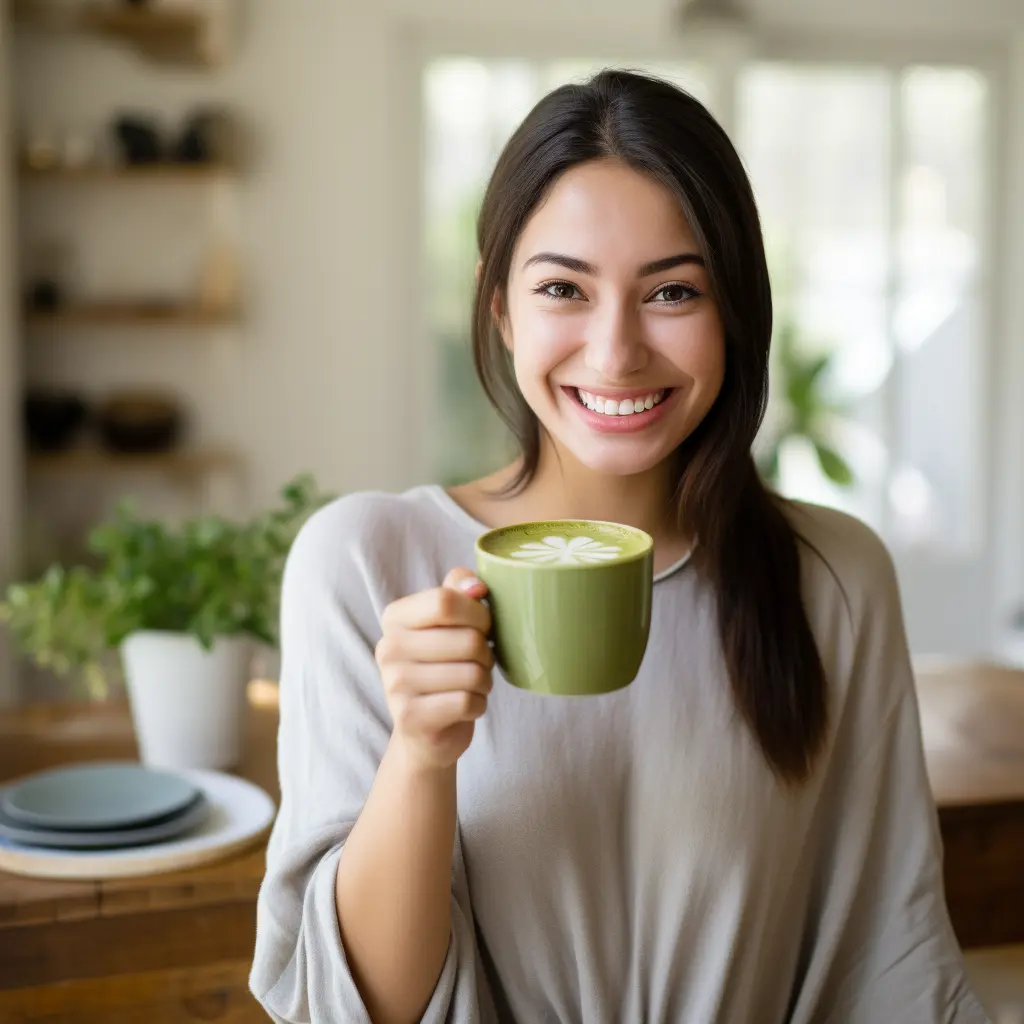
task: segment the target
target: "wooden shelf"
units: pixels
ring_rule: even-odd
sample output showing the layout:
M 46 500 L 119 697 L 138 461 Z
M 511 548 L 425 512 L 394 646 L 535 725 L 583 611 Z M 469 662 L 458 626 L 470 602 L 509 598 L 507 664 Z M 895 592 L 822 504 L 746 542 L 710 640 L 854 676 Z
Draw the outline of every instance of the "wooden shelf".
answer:
M 133 8 L 108 2 L 84 3 L 70 8 L 39 0 L 14 0 L 14 15 L 16 23 L 38 30 L 93 35 L 132 47 L 145 57 L 155 62 L 182 65 L 214 66 L 223 56 L 223 34 L 209 14 L 202 9 L 162 9 L 158 6 Z
M 118 5 L 98 3 L 85 4 L 75 20 L 82 31 L 111 35 L 129 40 L 158 36 L 174 39 L 188 36 L 195 37 L 206 23 L 206 18 L 197 7 L 190 9 L 182 7 L 176 9 L 157 6 L 130 7 L 122 2 Z
M 155 163 L 132 165 L 38 168 L 23 165 L 19 171 L 21 177 L 27 181 L 107 182 L 150 181 L 175 182 L 211 181 L 233 176 L 236 170 L 224 164 L 208 163 Z
M 238 461 L 235 453 L 222 449 L 182 449 L 150 454 L 116 454 L 93 448 L 78 448 L 54 453 L 30 453 L 27 458 L 28 469 L 34 473 L 83 473 L 92 475 L 142 471 L 164 473 L 178 476 L 197 477 L 220 470 L 229 470 L 237 467 Z
M 192 328 L 231 326 L 240 320 L 235 311 L 215 311 L 187 305 L 161 305 L 125 302 L 109 302 L 74 305 L 52 311 L 27 311 L 24 324 L 30 328 L 126 328 L 169 327 Z

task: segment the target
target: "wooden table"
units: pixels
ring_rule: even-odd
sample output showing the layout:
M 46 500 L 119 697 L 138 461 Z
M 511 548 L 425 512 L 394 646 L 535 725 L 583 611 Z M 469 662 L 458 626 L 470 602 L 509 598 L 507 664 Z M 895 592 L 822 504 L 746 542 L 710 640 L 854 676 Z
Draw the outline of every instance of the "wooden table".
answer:
M 264 850 L 194 870 L 140 879 L 95 883 L 37 881 L 0 873 L 0 1022 L 58 1024 L 167 1024 L 184 1021 L 253 1022 L 267 1020 L 246 989 L 254 937 L 254 902 L 264 869 Z M 979 666 L 921 666 L 919 685 L 930 777 L 938 803 L 946 853 L 945 872 L 949 907 L 961 943 L 972 947 L 1024 942 L 1024 673 Z M 38 707 L 0 714 L 0 780 L 62 762 L 136 755 L 126 710 L 119 705 Z M 277 715 L 272 692 L 251 690 L 246 755 L 240 772 L 277 796 L 275 742 Z
M 0 1023 L 5 1024 L 166 1024 L 193 1021 L 245 1024 L 269 1020 L 246 988 L 255 935 L 255 902 L 265 863 L 265 844 L 259 844 L 250 852 L 201 868 L 143 878 L 88 883 L 35 880 L 0 872 Z M 0 781 L 63 762 L 138 756 L 125 706 L 101 705 L 34 706 L 0 714 Z M 250 687 L 246 749 L 239 771 L 278 799 L 275 747 L 277 722 L 276 703 L 258 688 Z
M 945 852 L 946 901 L 960 942 L 966 948 L 1024 943 L 1024 671 L 987 665 L 964 665 L 920 662 L 916 667 L 922 726 L 930 781 L 938 806 Z

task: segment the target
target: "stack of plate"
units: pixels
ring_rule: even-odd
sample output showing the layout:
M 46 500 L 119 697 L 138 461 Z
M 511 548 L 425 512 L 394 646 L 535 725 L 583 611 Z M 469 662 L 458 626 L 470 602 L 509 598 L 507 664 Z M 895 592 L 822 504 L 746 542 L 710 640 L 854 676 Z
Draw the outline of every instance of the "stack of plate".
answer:
M 153 845 L 178 837 L 204 823 L 210 806 L 203 790 L 181 775 L 146 768 L 133 762 L 89 763 L 53 769 L 24 777 L 0 793 L 0 838 L 22 846 L 67 850 L 107 850 Z

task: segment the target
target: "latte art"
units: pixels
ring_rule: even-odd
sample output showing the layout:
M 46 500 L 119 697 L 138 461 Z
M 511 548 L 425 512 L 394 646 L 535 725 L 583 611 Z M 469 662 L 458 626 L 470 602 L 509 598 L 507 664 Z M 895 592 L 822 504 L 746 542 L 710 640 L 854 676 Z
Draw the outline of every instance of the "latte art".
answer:
M 579 535 L 570 538 L 559 536 L 546 536 L 540 542 L 523 542 L 517 550 L 509 552 L 509 557 L 544 564 L 591 564 L 614 560 L 620 555 L 621 549 L 618 545 L 609 545 L 591 537 Z

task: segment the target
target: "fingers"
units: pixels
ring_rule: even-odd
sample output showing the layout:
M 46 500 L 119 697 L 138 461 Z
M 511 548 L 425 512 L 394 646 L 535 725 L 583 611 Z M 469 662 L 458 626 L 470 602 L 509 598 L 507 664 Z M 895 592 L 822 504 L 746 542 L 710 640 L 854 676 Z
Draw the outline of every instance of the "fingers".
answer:
M 386 664 L 381 672 L 386 691 L 393 694 L 431 694 L 449 691 L 463 691 L 476 693 L 485 697 L 492 691 L 493 679 L 490 669 L 474 661 L 455 663 L 408 663 Z
M 468 746 L 474 731 L 473 722 L 485 713 L 492 684 L 491 670 L 496 660 L 487 638 L 491 627 L 490 609 L 482 601 L 488 589 L 469 569 L 457 568 L 446 575 L 443 585 L 393 602 L 385 609 L 382 619 L 382 635 L 375 652 L 396 736 L 408 742 L 430 764 L 452 765 Z
M 476 720 L 486 712 L 487 698 L 479 693 L 467 691 L 447 691 L 416 696 L 396 695 L 392 702 L 392 711 L 396 728 L 407 735 L 437 735 L 457 723 Z
M 393 602 L 385 609 L 382 619 L 382 628 L 385 633 L 400 630 L 422 630 L 440 627 L 468 627 L 487 634 L 491 626 L 490 610 L 477 598 L 487 595 L 486 586 L 466 570 L 462 570 L 466 575 L 457 577 L 454 587 L 447 585 L 420 592 Z M 446 583 L 460 570 L 453 570 L 446 579 Z M 469 587 L 469 591 L 458 589 L 459 584 Z
M 456 567 L 449 572 L 441 586 L 448 589 L 454 589 L 467 594 L 476 599 L 486 596 L 487 586 L 471 570 L 464 567 Z
M 379 664 L 404 662 L 475 663 L 489 670 L 494 664 L 494 655 L 483 632 L 470 627 L 435 627 L 426 629 L 416 629 L 384 634 L 377 646 L 376 657 Z

